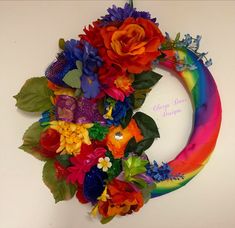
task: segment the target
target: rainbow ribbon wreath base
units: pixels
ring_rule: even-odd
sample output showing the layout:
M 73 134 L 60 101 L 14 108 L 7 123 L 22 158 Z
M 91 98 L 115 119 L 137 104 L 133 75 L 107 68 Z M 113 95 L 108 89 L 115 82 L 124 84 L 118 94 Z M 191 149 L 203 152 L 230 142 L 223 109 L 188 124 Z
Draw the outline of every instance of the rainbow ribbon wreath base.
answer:
M 164 36 L 159 28 L 156 18 L 152 18 L 149 12 L 137 11 L 131 2 L 125 4 L 124 8 L 113 6 L 108 9 L 108 13 L 87 26 L 77 40 L 73 39 L 69 40 L 59 39 L 59 46 L 61 50 L 46 70 L 44 77 L 35 77 L 28 79 L 16 96 L 16 106 L 23 111 L 42 113 L 40 119 L 29 127 L 23 137 L 23 145 L 19 148 L 45 162 L 43 170 L 43 180 L 53 195 L 56 202 L 71 199 L 75 194 L 79 202 L 83 204 L 90 203 L 92 207 L 90 214 L 94 216 L 99 216 L 102 223 L 106 223 L 118 215 L 122 216 L 136 212 L 150 199 L 170 192 L 180 188 L 188 182 L 201 170 L 208 160 L 215 146 L 221 123 L 221 106 L 219 94 L 214 80 L 207 67 L 212 64 L 211 59 L 207 59 L 206 54 L 198 51 L 201 37 L 196 35 L 195 39 L 188 34 L 181 38 L 179 33 L 173 40 L 166 32 Z M 147 95 L 162 76 L 154 71 L 160 66 L 169 71 L 173 72 L 183 83 L 191 97 L 193 108 L 193 128 L 187 144 L 183 150 L 171 161 L 163 163 L 149 160 L 146 151 L 159 136 L 158 128 L 154 120 L 146 114 L 138 110 L 144 102 Z

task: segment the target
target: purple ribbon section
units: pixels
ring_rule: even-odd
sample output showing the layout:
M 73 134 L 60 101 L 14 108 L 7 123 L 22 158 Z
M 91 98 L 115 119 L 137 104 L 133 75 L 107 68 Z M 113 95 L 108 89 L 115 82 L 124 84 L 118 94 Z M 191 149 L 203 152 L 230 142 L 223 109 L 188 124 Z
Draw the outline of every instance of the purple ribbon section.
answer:
M 97 104 L 93 102 L 89 99 L 82 97 L 78 99 L 75 98 L 70 96 L 64 95 L 59 95 L 61 96 L 57 96 L 56 103 L 56 119 L 59 120 L 81 124 L 97 122 L 98 122 L 104 125 L 105 121 L 103 117 L 99 112 L 97 106 Z

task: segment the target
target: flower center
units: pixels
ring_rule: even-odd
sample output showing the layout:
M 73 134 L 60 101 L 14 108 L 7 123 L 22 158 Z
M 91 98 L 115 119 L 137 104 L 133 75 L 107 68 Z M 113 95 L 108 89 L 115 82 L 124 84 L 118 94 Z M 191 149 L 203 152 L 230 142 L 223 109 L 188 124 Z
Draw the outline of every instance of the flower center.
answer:
M 123 134 L 120 132 L 115 133 L 115 136 L 114 136 L 116 140 L 120 140 L 123 139 Z

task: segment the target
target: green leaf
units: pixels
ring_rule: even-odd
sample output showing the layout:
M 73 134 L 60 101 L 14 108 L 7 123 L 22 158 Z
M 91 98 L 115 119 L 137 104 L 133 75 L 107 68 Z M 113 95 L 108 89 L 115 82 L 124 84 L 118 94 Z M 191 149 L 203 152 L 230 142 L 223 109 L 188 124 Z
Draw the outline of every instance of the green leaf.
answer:
M 137 141 L 136 143 L 135 137 L 132 137 L 128 142 L 126 147 L 125 150 L 125 157 L 129 157 L 128 156 L 130 152 L 134 152 L 135 151 L 137 146 Z
M 147 160 L 144 160 L 139 157 L 135 156 L 132 156 L 127 159 L 128 160 L 123 160 L 123 166 L 125 175 L 125 179 L 128 181 L 131 181 L 131 178 L 136 175 L 139 174 L 146 172 L 146 168 L 145 167 L 148 162 Z
M 63 50 L 65 49 L 65 40 L 62 38 L 60 38 L 59 41 L 59 48 Z
M 131 178 L 131 182 L 136 183 L 134 184 L 138 185 L 138 187 L 142 189 L 146 188 L 148 184 L 142 179 L 138 178 Z
M 76 89 L 80 88 L 81 85 L 80 78 L 82 74 L 82 70 L 80 69 L 75 69 L 70 71 L 64 76 L 63 80 L 67 85 L 73 88 L 78 88 Z
M 111 221 L 114 217 L 115 216 L 112 216 L 105 218 L 103 216 L 100 222 L 103 224 L 106 224 Z
M 135 74 L 135 79 L 132 85 L 135 90 L 140 89 L 148 89 L 153 86 L 161 79 L 162 75 L 158 74 L 153 71 L 147 71 L 149 72 L 144 72 L 140 74 L 136 75 Z
M 151 199 L 151 193 L 155 188 L 156 190 L 156 183 L 154 182 L 148 185 L 144 188 L 141 190 L 144 200 L 144 203 L 146 203 L 150 200 L 148 199 Z
M 61 155 L 56 156 L 57 161 L 64 167 L 67 167 L 71 165 L 71 163 L 69 159 L 70 159 L 71 155 L 65 154 Z
M 154 140 L 154 138 L 148 138 L 146 139 L 145 139 L 137 143 L 137 146 L 135 152 L 139 155 L 140 155 L 145 151 L 153 144 Z
M 158 138 L 160 137 L 157 126 L 154 120 L 149 116 L 141 112 L 136 112 L 134 116 L 133 117 L 135 120 L 139 128 L 140 128 L 143 135 L 145 139 L 152 138 Z
M 29 153 L 35 157 L 40 160 L 47 160 L 47 158 L 42 156 L 37 150 L 39 146 L 39 142 L 41 133 L 44 131 L 44 128 L 40 126 L 40 124 L 39 122 L 35 122 L 27 129 L 23 136 L 23 146 L 22 144 L 19 148 Z
M 129 109 L 126 114 L 125 117 L 120 121 L 122 122 L 120 122 L 123 129 L 127 127 L 127 126 L 131 120 L 133 114 L 133 110 L 131 109 Z
M 114 159 L 114 158 L 111 152 L 109 151 L 108 150 L 105 154 L 105 156 L 110 158 L 110 163 L 111 161 L 112 165 L 108 170 L 107 172 L 108 178 L 108 180 L 111 180 L 116 177 L 121 173 L 122 169 L 122 164 L 121 159 Z
M 134 108 L 135 109 L 140 108 L 144 102 L 146 98 L 146 94 L 152 90 L 150 89 L 137 89 L 133 94 L 132 96 L 131 94 L 131 101 Z
M 43 168 L 43 180 L 46 185 L 50 190 L 54 197 L 56 203 L 60 201 L 65 200 L 71 199 L 74 195 L 76 191 L 76 186 L 71 184 L 69 184 L 64 180 L 58 180 L 56 176 L 56 173 L 54 165 L 54 160 L 48 160 L 45 164 Z
M 180 33 L 177 33 L 175 40 L 175 44 L 176 43 L 179 41 L 180 37 Z
M 83 66 L 82 62 L 78 60 L 77 59 L 76 64 L 77 68 L 82 70 Z
M 28 79 L 23 86 L 18 94 L 14 97 L 17 101 L 16 106 L 20 109 L 24 111 L 33 112 L 43 112 L 51 108 L 52 104 L 50 98 L 53 94 L 53 93 L 47 86 L 47 79 L 44 77 L 36 77 L 34 78 Z
M 77 97 L 79 97 L 80 96 L 82 92 L 80 88 L 77 88 L 75 91 L 74 95 Z
M 116 159 L 111 161 L 112 162 L 112 166 L 108 169 L 107 173 L 108 177 L 108 180 L 111 180 L 116 177 L 120 174 L 122 170 L 121 161 L 120 159 Z

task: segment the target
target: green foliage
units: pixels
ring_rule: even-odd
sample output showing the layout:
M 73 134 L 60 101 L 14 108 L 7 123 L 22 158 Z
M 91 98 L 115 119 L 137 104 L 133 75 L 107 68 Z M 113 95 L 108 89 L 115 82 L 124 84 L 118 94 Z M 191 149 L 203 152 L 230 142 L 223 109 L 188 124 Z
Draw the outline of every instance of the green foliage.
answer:
M 80 78 L 82 74 L 82 69 L 80 68 L 78 69 L 74 69 L 70 71 L 64 76 L 63 81 L 69 86 L 73 88 L 79 89 L 81 87 L 81 83 Z
M 51 108 L 52 104 L 50 98 L 53 94 L 53 93 L 47 86 L 47 79 L 44 77 L 33 77 L 35 78 L 28 79 L 23 86 L 18 94 L 13 97 L 17 100 L 16 106 L 23 111 L 34 112 L 43 112 Z
M 109 129 L 108 131 L 108 127 L 104 126 L 102 126 L 102 125 L 98 123 L 94 123 L 94 125 L 92 127 L 88 129 L 89 133 L 89 137 L 93 139 L 101 141 L 105 138 L 108 133 Z
M 139 128 L 140 128 L 143 135 L 145 139 L 152 138 L 158 138 L 160 137 L 157 126 L 154 120 L 149 116 L 144 113 L 140 112 L 136 112 L 134 116 L 133 117 L 135 120 Z
M 131 109 L 129 109 L 126 114 L 126 116 L 120 121 L 122 122 L 120 122 L 123 129 L 127 127 L 127 126 L 131 120 L 133 114 L 133 110 Z
M 106 224 L 110 222 L 114 217 L 115 216 L 111 216 L 106 218 L 102 217 L 102 218 L 100 222 L 102 223 L 100 224 Z
M 60 38 L 59 41 L 59 48 L 62 50 L 66 49 L 65 48 L 65 40 L 62 38 Z
M 27 129 L 23 136 L 23 143 L 19 148 L 29 153 L 35 157 L 40 160 L 47 160 L 47 158 L 42 156 L 38 151 L 37 153 L 37 149 L 39 146 L 39 142 L 41 133 L 44 131 L 44 128 L 40 126 L 40 124 L 39 122 L 35 122 Z
M 127 159 L 128 160 L 123 160 L 123 168 L 125 176 L 125 180 L 129 182 L 132 182 L 136 184 L 141 188 L 143 188 L 147 185 L 145 181 L 135 176 L 137 175 L 146 172 L 146 167 L 144 167 L 148 164 L 148 160 L 144 160 L 139 157 L 135 156 L 132 156 Z
M 71 163 L 69 159 L 70 159 L 71 155 L 65 154 L 60 155 L 56 156 L 57 161 L 64 167 L 72 166 L 71 165 Z
M 54 160 L 48 160 L 45 164 L 43 168 L 43 180 L 46 185 L 50 190 L 54 197 L 56 203 L 60 201 L 65 200 L 71 199 L 74 195 L 76 191 L 76 186 L 71 184 L 66 183 L 66 180 L 61 180 L 57 179 L 56 175 L 56 171 L 54 165 Z
M 144 102 L 146 98 L 147 92 L 148 94 L 151 90 L 150 88 L 156 84 L 161 78 L 162 77 L 161 75 L 156 73 L 153 71 L 149 71 L 145 72 L 142 72 L 144 73 L 134 75 L 134 81 L 132 85 L 135 90 L 135 91 L 131 97 L 134 109 L 137 109 L 141 107 Z
M 105 155 L 110 158 L 110 163 L 111 161 L 112 165 L 108 170 L 107 172 L 108 178 L 108 180 L 111 180 L 116 177 L 121 173 L 122 169 L 122 164 L 121 159 L 114 159 L 114 158 L 111 152 L 106 152 L 106 154 Z
M 148 185 L 144 188 L 141 190 L 144 200 L 144 203 L 146 203 L 150 200 L 148 199 L 151 199 L 151 193 L 155 188 L 156 190 L 156 183 L 154 182 Z
M 144 72 L 140 74 L 136 75 L 135 74 L 135 79 L 132 85 L 135 90 L 142 89 L 148 89 L 155 85 L 161 78 L 162 77 L 161 75 L 156 73 L 153 71 L 147 71 L 149 72 Z

